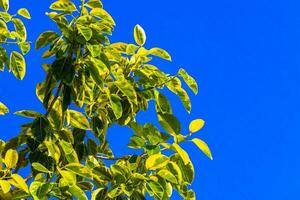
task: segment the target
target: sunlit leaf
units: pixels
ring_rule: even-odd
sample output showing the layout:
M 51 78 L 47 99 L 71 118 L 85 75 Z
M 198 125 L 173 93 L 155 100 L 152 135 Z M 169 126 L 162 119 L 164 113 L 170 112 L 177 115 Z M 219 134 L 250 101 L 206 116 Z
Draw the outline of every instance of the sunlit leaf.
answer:
M 135 41 L 138 45 L 143 46 L 145 44 L 146 40 L 146 35 L 144 30 L 140 25 L 136 25 L 134 29 L 134 37 Z
M 204 120 L 200 119 L 195 119 L 197 120 L 193 120 L 190 124 L 189 127 L 189 131 L 192 133 L 194 133 L 202 129 L 205 123 Z
M 146 161 L 146 168 L 149 170 L 155 170 L 163 167 L 167 165 L 169 161 L 169 158 L 167 156 L 160 154 L 156 154 L 149 156 L 149 157 Z
M 16 167 L 18 160 L 18 154 L 16 150 L 10 149 L 6 152 L 4 161 L 7 168 L 10 168 L 8 169 Z
M 210 150 L 207 144 L 203 141 L 197 138 L 193 138 L 195 139 L 192 139 L 192 142 L 197 145 L 198 148 L 207 156 L 212 160 L 213 160 L 213 158 Z
M 31 18 L 30 14 L 26 8 L 22 8 L 18 10 L 17 13 L 22 16 L 28 19 L 32 19 Z
M 24 57 L 19 53 L 15 51 L 12 51 L 10 55 L 10 66 L 12 71 L 16 78 L 20 79 L 18 80 L 23 80 L 24 77 L 26 72 L 26 65 Z

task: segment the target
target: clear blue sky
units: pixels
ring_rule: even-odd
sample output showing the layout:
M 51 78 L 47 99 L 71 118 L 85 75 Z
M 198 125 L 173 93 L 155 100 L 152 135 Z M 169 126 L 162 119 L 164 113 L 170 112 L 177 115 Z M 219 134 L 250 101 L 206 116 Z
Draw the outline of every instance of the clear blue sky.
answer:
M 162 0 L 142 1 L 138 0 L 116 1 L 103 0 L 105 7 L 113 16 L 117 24 L 112 41 L 133 42 L 132 29 L 137 23 L 143 26 L 147 33 L 148 39 L 146 47 L 159 46 L 168 50 L 173 57 L 173 63 L 155 61 L 162 69 L 173 74 L 182 66 L 196 78 L 199 84 L 200 92 L 198 96 L 191 95 L 193 106 L 192 113 L 188 116 L 176 97 L 170 94 L 178 116 L 185 128 L 193 118 L 204 118 L 207 126 L 197 135 L 208 142 L 213 152 L 214 161 L 210 161 L 193 146 L 184 146 L 190 153 L 196 169 L 196 178 L 192 187 L 197 191 L 197 199 L 206 200 L 267 200 L 300 199 L 300 158 L 299 154 L 300 134 L 300 34 L 300 1 L 258 0 L 247 1 L 233 0 L 190 0 L 180 1 Z M 43 112 L 42 106 L 35 96 L 35 85 L 45 77 L 41 67 L 42 61 L 40 57 L 42 52 L 31 51 L 27 56 L 28 66 L 25 81 L 17 81 L 12 74 L 0 73 L 0 99 L 8 105 L 12 112 L 22 109 L 35 109 Z M 23 1 L 11 0 L 13 10 L 17 9 L 16 4 L 30 8 L 32 20 L 27 22 L 30 41 L 34 41 L 40 32 L 53 29 L 55 25 L 44 14 L 52 1 L 48 0 Z M 18 134 L 19 125 L 28 121 L 11 114 L 0 118 L 0 130 L 1 138 L 8 139 Z M 131 152 L 125 147 L 131 132 L 125 128 L 115 127 L 108 132 L 112 147 L 116 152 Z M 155 119 L 152 111 L 139 115 L 139 120 L 145 122 Z M 179 199 L 175 194 L 171 199 Z

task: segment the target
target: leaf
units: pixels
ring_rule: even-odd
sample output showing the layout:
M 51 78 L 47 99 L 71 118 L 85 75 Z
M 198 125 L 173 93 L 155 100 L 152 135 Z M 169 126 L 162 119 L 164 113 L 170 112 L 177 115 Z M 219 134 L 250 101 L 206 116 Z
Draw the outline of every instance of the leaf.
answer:
M 75 197 L 79 200 L 88 200 L 88 199 L 85 193 L 76 185 L 71 185 L 73 186 L 69 187 L 68 191 Z
M 173 148 L 180 156 L 184 162 L 185 165 L 189 164 L 190 162 L 191 164 L 191 161 L 189 157 L 189 156 L 185 150 L 180 147 L 177 143 L 173 143 L 171 148 Z
M 70 124 L 74 127 L 85 130 L 89 130 L 90 128 L 89 122 L 88 121 L 84 115 L 80 112 L 73 110 L 68 110 L 68 112 L 70 116 Z
M 143 46 L 145 44 L 146 40 L 146 35 L 144 30 L 140 25 L 136 25 L 134 29 L 134 37 L 135 41 L 139 46 Z
M 123 81 L 116 81 L 114 84 L 121 90 L 124 95 L 128 97 L 128 100 L 132 102 L 137 105 L 138 101 L 137 103 L 137 95 L 134 87 L 133 86 L 130 82 L 126 80 L 121 80 Z
M 16 31 L 22 40 L 22 41 L 26 41 L 27 37 L 27 32 L 24 24 L 20 19 L 16 18 L 15 18 L 13 19 L 12 20 L 12 21 L 14 25 Z
M 39 117 L 34 120 L 31 127 L 32 134 L 38 142 L 43 142 L 46 137 L 51 131 L 48 119 L 42 116 L 43 117 Z
M 12 51 L 10 55 L 10 66 L 12 71 L 16 78 L 20 79 L 18 80 L 23 80 L 24 77 L 26 72 L 26 64 L 23 56 L 19 53 L 15 51 Z
M 9 0 L 1 0 L 0 3 L 1 3 L 1 7 L 7 12 L 9 8 Z
M 86 61 L 86 65 L 88 66 L 88 69 L 93 79 L 97 84 L 99 86 L 103 85 L 103 80 L 102 80 L 109 72 L 109 71 L 106 65 L 99 59 L 94 58 L 90 57 L 90 59 Z
M 121 99 L 118 95 L 114 94 L 111 94 L 109 98 L 110 98 L 111 106 L 114 113 L 116 117 L 116 119 L 118 119 L 122 117 L 122 111 L 123 113 L 122 108 Z
M 0 115 L 4 115 L 8 113 L 9 111 L 9 110 L 1 101 L 0 104 Z
M 158 93 L 158 95 L 156 97 L 156 101 L 157 105 L 162 113 L 165 113 L 172 114 L 172 108 L 170 103 L 168 99 L 164 94 L 160 93 Z
M 92 29 L 87 26 L 85 26 L 77 24 L 77 28 L 80 34 L 84 37 L 86 41 L 89 41 L 91 39 L 92 35 Z
M 18 10 L 17 13 L 22 16 L 28 19 L 32 19 L 31 18 L 30 14 L 26 8 L 22 8 Z
M 166 60 L 172 61 L 172 59 L 168 52 L 163 49 L 159 48 L 153 48 L 149 50 L 149 54 L 162 58 Z
M 53 31 L 46 31 L 39 35 L 38 39 L 36 41 L 36 49 L 39 49 L 45 46 L 46 46 L 52 42 L 57 38 L 59 37 L 57 33 Z
M 72 144 L 68 142 L 63 141 L 65 140 L 60 140 L 60 145 L 62 148 L 66 158 L 69 162 L 70 163 L 77 163 L 79 162 L 78 157 L 75 150 L 74 149 Z
M 54 143 L 51 141 L 44 141 L 44 143 L 46 146 L 49 153 L 49 157 L 50 155 L 56 162 L 57 163 L 59 162 L 61 154 L 59 147 Z
M 191 162 L 186 165 L 185 166 L 184 162 L 179 154 L 175 154 L 170 157 L 170 159 L 171 161 L 177 164 L 177 165 L 180 169 L 182 176 L 184 184 L 185 183 L 191 184 L 194 178 L 194 168 L 192 162 Z
M 29 190 L 27 185 L 25 181 L 20 175 L 16 174 L 12 174 L 11 176 L 13 180 L 18 184 L 16 185 L 15 186 L 23 190 L 27 193 L 29 193 Z
M 146 161 L 146 168 L 149 170 L 155 170 L 163 167 L 167 165 L 169 161 L 169 158 L 167 156 L 160 154 L 156 154 L 149 156 Z
M 122 194 L 122 190 L 120 186 L 115 186 L 111 188 L 107 195 L 109 198 L 113 199 Z
M 114 25 L 115 25 L 115 23 L 113 19 L 110 14 L 105 11 L 104 9 L 100 8 L 95 8 L 91 10 L 90 14 L 93 16 L 106 20 Z
M 7 168 L 11 169 L 12 168 L 16 167 L 18 160 L 18 152 L 16 150 L 10 149 L 6 152 L 4 162 Z
M 185 82 L 194 93 L 195 94 L 199 93 L 198 92 L 198 85 L 194 78 L 189 75 L 185 70 L 181 68 L 178 73 L 183 79 Z
M 0 18 L 2 18 L 5 22 L 9 22 L 12 18 L 12 17 L 9 13 L 5 12 L 0 12 Z
M 190 124 L 189 127 L 189 131 L 192 133 L 194 133 L 202 129 L 205 123 L 205 121 L 201 119 L 195 119 L 197 120 L 193 120 Z
M 18 44 L 20 48 L 23 55 L 26 55 L 30 50 L 30 43 L 28 42 L 19 42 Z
M 29 118 L 34 118 L 34 119 L 42 116 L 42 114 L 35 111 L 27 110 L 20 110 L 22 111 L 18 111 L 13 114 Z
M 163 199 L 164 193 L 165 193 L 164 189 L 158 182 L 154 181 L 147 181 L 149 187 L 153 193 L 156 198 L 157 196 L 157 199 Z
M 34 162 L 33 164 L 32 162 L 32 167 L 38 171 L 46 173 L 50 173 L 50 171 L 45 167 L 41 164 L 36 162 Z
M 165 130 L 170 134 L 174 136 L 179 134 L 181 129 L 180 124 L 178 120 L 174 115 L 170 114 L 168 114 L 158 113 L 158 118 L 159 122 L 163 128 Z
M 93 9 L 94 8 L 102 8 L 103 6 L 100 0 L 89 0 L 85 5 L 88 7 Z
M 175 184 L 178 184 L 178 182 L 175 176 L 169 171 L 165 169 L 163 169 L 159 171 L 158 174 L 159 176 L 166 180 Z
M 72 12 L 77 10 L 75 4 L 70 1 L 64 1 L 60 0 L 58 1 L 57 1 L 53 3 L 50 5 L 50 9 L 54 10 L 63 11 L 70 11 Z
M 3 192 L 5 194 L 9 192 L 11 188 L 11 186 L 9 182 L 4 180 L 0 180 L 0 185 Z
M 77 180 L 76 182 L 76 175 L 73 173 L 66 170 L 62 170 L 58 169 L 59 173 L 68 184 L 72 186 L 76 184 Z
M 213 158 L 210 150 L 207 144 L 203 141 L 197 138 L 193 138 L 195 139 L 192 139 L 192 142 L 196 145 L 197 145 L 198 148 L 207 156 L 212 160 L 213 160 Z
M 98 194 L 103 190 L 105 189 L 103 188 L 99 188 L 93 191 L 91 196 L 91 200 L 97 200 Z

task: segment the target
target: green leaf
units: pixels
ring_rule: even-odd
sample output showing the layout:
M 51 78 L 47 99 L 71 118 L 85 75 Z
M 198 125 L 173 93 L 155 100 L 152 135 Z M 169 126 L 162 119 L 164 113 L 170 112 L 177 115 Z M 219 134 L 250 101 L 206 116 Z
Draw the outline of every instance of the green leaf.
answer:
M 85 26 L 77 24 L 77 28 L 80 34 L 84 37 L 86 41 L 89 41 L 91 39 L 92 35 L 92 29 L 87 26 Z
M 153 193 L 156 198 L 159 199 L 163 199 L 163 198 L 165 191 L 164 189 L 158 182 L 154 181 L 147 181 L 149 187 Z
M 178 184 L 178 182 L 175 176 L 169 171 L 165 169 L 161 169 L 163 170 L 160 170 L 157 174 L 164 179 L 175 184 Z
M 66 170 L 62 170 L 58 169 L 59 173 L 68 184 L 72 186 L 76 184 L 77 180 L 76 182 L 76 175 L 73 173 Z
M 16 78 L 19 78 L 17 79 L 22 80 L 24 78 L 26 71 L 26 65 L 24 57 L 19 53 L 15 51 L 12 51 L 10 55 L 10 66 L 12 71 Z
M 9 110 L 1 101 L 0 104 L 0 115 L 4 115 L 8 113 L 9 111 Z
M 12 21 L 14 25 L 16 31 L 22 40 L 22 41 L 26 41 L 27 37 L 27 32 L 24 24 L 20 19 L 16 18 L 15 18 L 13 19 L 12 20 Z
M 192 139 L 192 142 L 197 145 L 198 148 L 207 156 L 212 160 L 213 160 L 213 158 L 210 150 L 207 144 L 203 141 L 197 138 L 193 138 L 195 139 Z
M 76 185 L 71 185 L 73 186 L 69 187 L 68 191 L 75 197 L 79 200 L 88 200 L 87 196 L 86 195 L 83 190 L 82 190 Z
M 5 12 L 0 12 L 0 18 L 2 18 L 5 22 L 9 22 L 12 18 L 12 17 L 9 13 Z
M 168 114 L 158 113 L 158 118 L 159 122 L 163 128 L 165 130 L 170 134 L 174 136 L 178 134 L 179 134 L 181 129 L 180 124 L 178 120 L 174 115 L 170 114 Z
M 120 186 L 115 186 L 111 188 L 107 195 L 109 198 L 113 199 L 118 196 L 122 194 L 122 190 Z
M 39 49 L 45 46 L 46 46 L 52 42 L 57 38 L 59 37 L 57 33 L 53 31 L 46 31 L 39 35 L 38 39 L 36 41 L 36 49 Z
M 109 22 L 113 24 L 114 26 L 115 24 L 115 23 L 113 19 L 110 14 L 105 11 L 104 9 L 100 8 L 95 8 L 91 10 L 90 14 L 93 16 L 100 18 Z
M 22 111 L 18 111 L 13 114 L 29 118 L 34 118 L 34 119 L 42 116 L 42 114 L 35 111 L 27 110 L 20 110 Z
M 85 62 L 87 63 L 85 63 L 88 67 L 88 69 L 93 79 L 97 84 L 99 86 L 103 85 L 103 80 L 109 72 L 109 71 L 106 65 L 99 59 L 94 58 L 90 57 L 90 59 Z
M 198 119 L 194 120 L 190 123 L 189 128 L 190 133 L 194 133 L 202 129 L 205 123 L 205 121 L 201 119 Z
M 33 164 L 32 162 L 32 167 L 38 171 L 46 173 L 50 173 L 50 171 L 45 167 L 41 164 L 36 162 L 34 162 Z
M 12 174 L 11 176 L 13 180 L 18 184 L 16 185 L 15 186 L 21 189 L 27 193 L 29 193 L 29 190 L 27 185 L 25 181 L 20 175 L 16 174 Z
M 68 113 L 70 117 L 70 124 L 74 127 L 85 130 L 89 130 L 90 128 L 89 122 L 88 121 L 84 115 L 80 112 L 73 110 L 68 110 Z
M 12 168 L 16 167 L 18 160 L 18 152 L 16 150 L 10 149 L 6 152 L 4 162 L 7 168 L 11 169 Z
M 137 105 L 138 101 L 137 103 L 137 95 L 135 89 L 132 84 L 128 81 L 127 80 L 123 80 L 121 81 L 117 81 L 113 83 L 121 90 L 124 95 L 128 97 L 128 100 L 132 102 Z
M 163 167 L 167 165 L 169 161 L 169 158 L 167 156 L 160 154 L 156 154 L 149 156 L 146 161 L 146 168 L 149 170 L 155 170 Z
M 98 198 L 98 194 L 103 190 L 105 189 L 103 188 L 99 188 L 93 191 L 91 196 L 91 200 L 97 200 Z
M 26 8 L 22 8 L 18 10 L 17 13 L 22 16 L 28 19 L 32 19 L 31 18 L 30 14 Z
M 57 163 L 59 162 L 61 154 L 59 147 L 54 143 L 51 141 L 44 141 L 45 146 L 46 146 L 49 153 L 49 157 L 50 155 L 56 162 Z
M 146 35 L 144 30 L 140 25 L 136 25 L 134 29 L 134 37 L 135 41 L 138 45 L 143 46 L 145 44 L 146 40 Z
M 172 113 L 172 108 L 170 103 L 168 99 L 164 94 L 160 93 L 158 93 L 157 97 L 156 95 L 156 100 L 157 106 L 158 106 L 160 111 L 163 113 L 173 114 Z
M 0 3 L 1 3 L 1 7 L 7 12 L 9 8 L 9 0 L 1 0 Z
M 167 60 L 171 61 L 172 59 L 168 52 L 163 49 L 159 48 L 153 48 L 149 50 L 149 54 L 162 58 L 166 60 Z
M 191 164 L 191 161 L 189 157 L 189 156 L 185 150 L 180 147 L 177 143 L 173 143 L 171 148 L 173 148 L 180 156 L 184 162 L 185 165 L 189 164 L 190 162 Z
M 178 73 L 183 79 L 185 82 L 194 93 L 195 94 L 199 93 L 198 92 L 198 85 L 194 78 L 189 75 L 185 70 L 181 68 Z
M 30 43 L 28 42 L 19 42 L 18 44 L 23 55 L 26 55 L 30 50 Z
M 70 162 L 68 163 L 77 163 L 79 162 L 78 157 L 75 150 L 74 149 L 72 144 L 63 140 L 60 140 L 60 146 L 62 147 L 63 151 L 65 154 L 66 159 Z
M 70 11 L 72 12 L 77 10 L 75 4 L 70 1 L 64 1 L 60 0 L 58 1 L 57 1 L 53 3 L 50 5 L 50 9 L 54 10 L 63 11 Z
M 5 194 L 9 192 L 11 188 L 11 186 L 9 182 L 5 180 L 0 180 L 0 185 L 3 192 Z
M 192 162 L 191 162 L 186 165 L 185 166 L 184 162 L 179 154 L 175 154 L 171 156 L 170 160 L 175 163 L 177 164 L 177 165 L 180 169 L 182 176 L 184 184 L 185 183 L 191 184 L 194 178 L 194 168 Z
M 85 5 L 88 7 L 93 9 L 94 8 L 103 8 L 103 6 L 100 0 L 89 0 Z
M 116 117 L 116 119 L 118 119 L 122 117 L 122 111 L 123 113 L 122 108 L 121 99 L 118 95 L 114 94 L 111 94 L 109 98 L 110 98 L 111 106 L 114 113 Z

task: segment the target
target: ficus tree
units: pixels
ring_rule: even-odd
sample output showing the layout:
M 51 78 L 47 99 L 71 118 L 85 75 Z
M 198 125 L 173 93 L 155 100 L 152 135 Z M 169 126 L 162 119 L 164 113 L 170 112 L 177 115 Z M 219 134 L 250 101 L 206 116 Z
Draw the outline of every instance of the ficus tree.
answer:
M 181 147 L 181 143 L 190 143 L 195 145 L 212 160 L 212 155 L 206 143 L 193 135 L 205 125 L 203 119 L 195 119 L 189 124 L 189 133 L 182 133 L 180 123 L 173 113 L 171 105 L 164 91 L 169 90 L 178 96 L 187 112 L 191 112 L 191 102 L 182 82 L 197 95 L 198 87 L 196 81 L 184 69 L 180 69 L 176 75 L 169 75 L 150 63 L 153 56 L 171 61 L 171 56 L 163 49 L 156 47 L 148 49 L 144 47 L 146 35 L 142 27 L 138 25 L 134 26 L 133 34 L 135 45 L 122 42 L 110 43 L 109 38 L 115 26 L 114 20 L 104 8 L 100 0 L 82 0 L 76 3 L 70 0 L 57 0 L 50 5 L 50 12 L 46 13 L 57 26 L 59 31 L 50 30 L 40 34 L 35 43 L 35 48 L 44 50 L 43 57 L 46 63 L 42 65 L 46 73 L 44 81 L 37 84 L 36 95 L 45 108 L 45 113 L 29 110 L 21 110 L 14 113 L 31 119 L 29 123 L 22 125 L 20 134 L 8 141 L 0 141 L 0 199 L 32 199 L 36 200 L 53 199 L 119 199 L 143 200 L 148 196 L 161 200 L 169 199 L 174 189 L 186 200 L 196 199 L 195 192 L 188 188 L 194 178 L 194 168 L 187 152 Z M 30 44 L 27 40 L 27 32 L 22 20 L 25 18 L 30 19 L 30 14 L 27 9 L 21 8 L 15 13 L 9 13 L 9 0 L 0 0 L 2 10 L 0 14 L 0 70 L 12 72 L 16 78 L 21 80 L 25 77 L 26 67 L 25 56 L 30 49 Z M 136 154 L 115 157 L 107 139 L 107 130 L 114 124 L 129 127 L 133 131 L 127 148 L 137 149 Z M 138 112 L 147 110 L 150 101 L 154 101 L 160 128 L 151 123 L 141 124 L 135 119 Z M 9 109 L 0 101 L 0 116 L 8 113 Z M 21 168 L 27 168 L 28 174 L 19 174 Z

